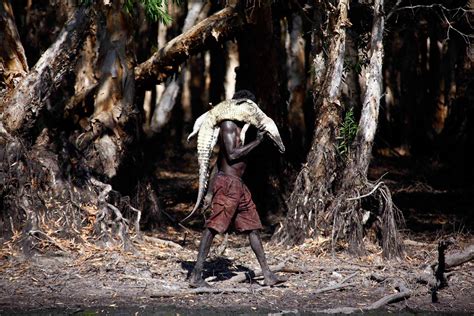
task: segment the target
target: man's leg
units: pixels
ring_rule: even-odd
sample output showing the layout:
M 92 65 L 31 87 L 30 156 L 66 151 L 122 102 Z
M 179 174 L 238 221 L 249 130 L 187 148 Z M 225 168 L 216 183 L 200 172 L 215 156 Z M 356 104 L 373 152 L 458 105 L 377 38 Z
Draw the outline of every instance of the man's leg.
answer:
M 200 242 L 198 255 L 196 263 L 190 277 L 190 281 L 189 283 L 191 287 L 209 287 L 209 284 L 204 281 L 202 277 L 202 272 L 204 263 L 210 250 L 211 245 L 214 237 L 216 233 L 215 231 L 208 228 L 205 228 L 203 232 L 201 242 Z
M 249 234 L 249 239 L 251 247 L 254 252 L 261 267 L 265 280 L 265 284 L 270 286 L 284 281 L 284 279 L 281 279 L 272 272 L 270 270 L 267 263 L 263 247 L 260 236 L 257 230 L 252 230 Z

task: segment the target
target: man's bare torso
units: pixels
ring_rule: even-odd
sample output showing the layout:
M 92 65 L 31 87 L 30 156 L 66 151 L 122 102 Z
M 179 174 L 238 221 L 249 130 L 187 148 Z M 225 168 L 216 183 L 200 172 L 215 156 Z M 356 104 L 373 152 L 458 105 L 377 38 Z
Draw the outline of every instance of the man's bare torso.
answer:
M 233 160 L 229 157 L 230 151 L 243 145 L 240 138 L 241 128 L 236 122 L 230 121 L 225 121 L 221 123 L 221 131 L 219 137 L 220 150 L 218 158 L 218 169 L 223 173 L 241 178 L 246 168 L 247 164 L 246 157 L 238 158 Z

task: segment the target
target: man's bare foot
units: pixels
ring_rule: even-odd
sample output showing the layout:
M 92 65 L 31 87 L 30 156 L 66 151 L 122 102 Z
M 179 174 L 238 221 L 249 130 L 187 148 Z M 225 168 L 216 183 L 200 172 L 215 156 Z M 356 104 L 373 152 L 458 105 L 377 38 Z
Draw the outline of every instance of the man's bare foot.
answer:
M 272 286 L 286 282 L 288 279 L 284 277 L 280 277 L 275 274 L 272 272 L 269 273 L 269 274 L 265 276 L 264 284 L 267 286 Z
M 191 277 L 189 282 L 189 286 L 192 288 L 211 288 L 211 284 L 210 286 L 206 281 L 199 277 Z

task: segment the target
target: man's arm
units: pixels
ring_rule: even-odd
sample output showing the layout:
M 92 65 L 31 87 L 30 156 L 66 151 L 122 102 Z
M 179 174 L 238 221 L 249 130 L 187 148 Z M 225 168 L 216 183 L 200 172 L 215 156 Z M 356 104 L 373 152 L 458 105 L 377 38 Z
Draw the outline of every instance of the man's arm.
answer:
M 258 132 L 255 140 L 243 146 L 237 147 L 237 141 L 236 143 L 237 133 L 237 126 L 234 122 L 230 121 L 225 121 L 221 123 L 220 130 L 221 135 L 223 143 L 225 147 L 225 154 L 227 159 L 230 163 L 234 162 L 239 159 L 243 158 L 245 156 L 256 147 L 263 141 L 264 132 Z

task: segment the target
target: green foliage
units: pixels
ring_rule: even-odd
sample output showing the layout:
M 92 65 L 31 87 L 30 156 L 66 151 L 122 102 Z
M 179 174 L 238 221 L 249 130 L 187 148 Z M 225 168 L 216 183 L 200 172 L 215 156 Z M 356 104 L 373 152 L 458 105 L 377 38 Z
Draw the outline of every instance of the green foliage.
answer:
M 350 108 L 345 114 L 344 120 L 340 128 L 339 132 L 339 136 L 336 138 L 338 142 L 337 147 L 338 152 L 340 156 L 346 157 L 349 151 L 351 143 L 354 139 L 358 129 L 358 126 L 355 120 L 354 115 L 353 108 Z
M 158 21 L 169 25 L 172 21 L 172 19 L 168 12 L 168 0 L 124 0 L 123 8 L 125 12 L 129 14 L 133 14 L 137 5 L 143 5 L 147 18 L 154 22 Z M 89 6 L 98 0 L 81 0 L 81 4 Z M 173 0 L 173 3 L 180 5 L 181 0 Z
M 172 21 L 172 19 L 168 12 L 168 0 L 125 0 L 124 5 L 124 9 L 127 13 L 131 14 L 135 6 L 141 4 L 144 6 L 145 12 L 148 18 L 154 22 L 159 21 L 165 24 L 170 24 Z M 180 0 L 173 2 L 179 4 Z

